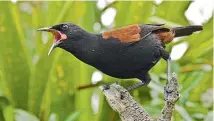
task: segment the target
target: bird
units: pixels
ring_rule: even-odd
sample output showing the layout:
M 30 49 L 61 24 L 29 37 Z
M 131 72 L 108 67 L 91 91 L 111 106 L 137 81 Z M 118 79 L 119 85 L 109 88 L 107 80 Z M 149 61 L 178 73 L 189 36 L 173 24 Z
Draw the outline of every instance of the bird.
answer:
M 165 27 L 164 24 L 132 24 L 113 29 L 100 33 L 95 33 L 89 32 L 82 28 L 76 24 L 70 22 L 53 25 L 49 27 L 45 27 L 37 29 L 39 31 L 44 31 L 52 33 L 54 38 L 53 43 L 48 53 L 48 55 L 56 48 L 60 48 L 72 54 L 77 58 L 83 62 L 89 65 L 94 67 L 104 73 L 115 78 L 126 79 L 136 78 L 140 80 L 140 83 L 134 84 L 127 88 L 128 91 L 130 91 L 145 85 L 148 85 L 151 80 L 151 78 L 149 74 L 149 70 L 162 58 L 167 62 L 167 82 L 171 81 L 170 80 L 171 66 L 171 60 L 170 53 L 165 50 L 166 45 L 170 43 L 173 39 L 177 37 L 188 36 L 195 32 L 203 30 L 203 27 L 200 25 L 195 25 L 185 26 L 170 28 Z

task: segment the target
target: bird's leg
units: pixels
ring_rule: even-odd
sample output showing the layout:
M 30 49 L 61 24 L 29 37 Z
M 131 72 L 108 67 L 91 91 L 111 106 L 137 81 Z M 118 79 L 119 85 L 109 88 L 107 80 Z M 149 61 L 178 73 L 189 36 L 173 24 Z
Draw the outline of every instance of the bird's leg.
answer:
M 128 87 L 127 89 L 126 87 L 127 91 L 131 91 L 142 86 L 146 85 L 146 83 L 145 83 L 139 82 L 141 83 L 138 83 Z
M 141 82 L 128 87 L 127 89 L 126 87 L 127 91 L 131 91 L 135 89 L 143 86 L 148 85 L 151 80 L 150 75 L 148 74 L 146 74 L 144 78 L 143 76 L 143 80 L 141 80 Z
M 171 70 L 171 58 L 170 56 L 167 60 L 167 82 L 168 84 L 170 80 Z
M 161 50 L 161 55 L 163 59 L 167 61 L 167 82 L 168 84 L 170 80 L 171 68 L 171 58 L 169 52 L 165 51 L 163 47 Z

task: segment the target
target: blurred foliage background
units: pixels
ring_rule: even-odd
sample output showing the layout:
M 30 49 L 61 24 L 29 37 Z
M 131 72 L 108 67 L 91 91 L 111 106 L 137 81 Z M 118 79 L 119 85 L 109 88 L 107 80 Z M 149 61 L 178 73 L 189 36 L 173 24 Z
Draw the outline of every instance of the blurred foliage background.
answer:
M 107 3 L 105 7 L 101 8 L 97 8 L 97 1 L 83 2 L 74 1 L 54 2 L 43 1 L 27 2 L 13 2 L 9 1 L 5 2 L 0 2 L 0 98 L 0 121 L 82 121 L 120 121 L 118 114 L 113 111 L 109 106 L 97 85 L 101 83 L 111 83 L 117 81 L 124 86 L 136 83 L 136 79 L 123 80 L 110 77 L 83 63 L 78 60 L 72 55 L 60 49 L 56 49 L 50 56 L 46 56 L 53 39 L 50 34 L 37 32 L 36 29 L 40 27 L 50 26 L 58 23 L 67 22 L 72 22 L 77 24 L 89 31 L 99 33 L 108 29 L 125 25 L 137 23 L 165 23 L 167 27 L 191 25 L 184 14 L 192 2 L 187 1 L 177 2 L 164 2 L 157 4 L 153 1 L 125 2 L 119 1 Z M 173 61 L 173 71 L 177 73 L 179 78 L 181 97 L 176 106 L 173 118 L 174 121 L 211 121 L 213 109 L 213 49 L 213 16 L 210 19 L 203 23 L 204 29 L 203 31 L 188 37 L 180 38 L 167 46 L 167 50 L 171 51 L 174 47 L 185 43 L 187 46 L 181 58 Z M 166 73 L 166 62 L 162 60 L 149 72 L 152 76 L 152 81 L 148 86 L 133 91 L 132 94 L 137 101 L 143 105 L 150 115 L 154 117 L 158 117 L 162 108 L 164 103 L 163 96 L 163 87 L 165 83 Z M 102 21 L 102 15 L 109 9 L 113 9 L 117 12 L 113 23 L 109 25 L 104 25 Z M 79 88 L 91 85 L 94 87 L 88 88 Z

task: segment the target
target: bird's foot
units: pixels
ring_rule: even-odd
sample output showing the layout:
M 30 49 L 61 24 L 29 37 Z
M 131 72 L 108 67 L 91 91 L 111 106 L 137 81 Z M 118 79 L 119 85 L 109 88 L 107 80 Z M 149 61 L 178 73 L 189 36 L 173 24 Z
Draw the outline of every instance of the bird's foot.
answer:
M 128 90 L 126 91 L 131 91 L 135 89 L 146 85 L 150 82 L 149 80 L 147 84 L 147 82 L 141 82 L 134 85 L 130 86 L 126 88 Z
M 179 88 L 177 76 L 175 73 L 172 73 L 169 83 L 168 82 L 164 88 L 164 100 L 169 102 L 173 104 L 179 99 L 180 95 L 178 89 Z

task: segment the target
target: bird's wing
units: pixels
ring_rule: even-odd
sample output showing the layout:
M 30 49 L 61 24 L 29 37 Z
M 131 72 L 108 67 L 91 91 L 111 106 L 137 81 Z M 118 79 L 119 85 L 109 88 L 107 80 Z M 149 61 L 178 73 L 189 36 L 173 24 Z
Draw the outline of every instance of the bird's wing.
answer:
M 171 42 L 175 36 L 175 32 L 172 30 L 168 28 L 161 26 L 165 24 L 143 24 L 141 25 L 140 25 L 142 30 L 141 35 L 143 37 L 142 39 L 153 33 L 156 35 L 156 39 L 161 41 L 162 42 L 166 44 Z
M 121 42 L 124 43 L 139 41 L 141 37 L 140 33 L 141 31 L 141 27 L 139 25 L 135 24 L 136 25 L 130 25 L 115 29 L 104 32 L 102 35 L 104 39 L 115 38 Z
M 161 26 L 165 24 L 143 24 L 141 25 L 137 24 L 133 24 L 135 25 L 130 25 L 115 29 L 107 31 L 102 34 L 102 37 L 107 40 L 107 39 L 112 38 L 114 38 L 118 40 L 122 43 L 131 43 L 136 42 L 142 40 L 149 35 L 154 32 L 158 34 L 158 33 L 160 34 L 161 33 L 162 34 L 170 31 L 170 29 Z M 156 39 L 165 39 L 160 37 Z

